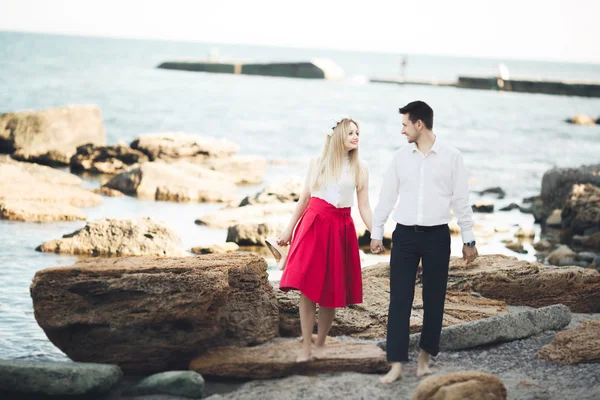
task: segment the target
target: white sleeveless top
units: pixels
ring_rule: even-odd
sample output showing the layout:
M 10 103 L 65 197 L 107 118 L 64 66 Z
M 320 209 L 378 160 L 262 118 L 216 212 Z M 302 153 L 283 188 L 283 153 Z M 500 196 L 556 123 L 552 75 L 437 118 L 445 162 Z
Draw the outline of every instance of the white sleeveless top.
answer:
M 311 192 L 311 196 L 319 198 L 338 208 L 352 207 L 354 204 L 354 200 L 356 187 L 353 174 L 349 170 L 349 162 L 345 159 L 340 178 L 337 182 L 331 184 L 316 191 Z

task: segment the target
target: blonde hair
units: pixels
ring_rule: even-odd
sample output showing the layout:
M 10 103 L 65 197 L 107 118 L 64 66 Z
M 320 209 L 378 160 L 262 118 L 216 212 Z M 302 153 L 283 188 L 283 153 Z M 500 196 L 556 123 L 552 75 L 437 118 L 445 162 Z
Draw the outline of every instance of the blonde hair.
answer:
M 337 181 L 341 176 L 344 161 L 344 157 L 348 154 L 349 162 L 349 170 L 354 174 L 354 181 L 358 190 L 362 189 L 364 182 L 364 169 L 361 164 L 359 157 L 358 148 L 351 150 L 348 153 L 344 146 L 344 140 L 352 129 L 351 124 L 354 123 L 358 129 L 359 127 L 358 123 L 350 118 L 344 118 L 333 127 L 333 132 L 331 136 L 327 135 L 321 155 L 312 166 L 310 186 L 313 192 Z

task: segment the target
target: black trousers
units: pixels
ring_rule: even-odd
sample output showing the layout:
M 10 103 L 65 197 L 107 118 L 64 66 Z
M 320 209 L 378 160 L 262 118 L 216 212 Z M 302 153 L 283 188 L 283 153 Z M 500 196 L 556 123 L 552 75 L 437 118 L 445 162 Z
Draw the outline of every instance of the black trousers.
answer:
M 432 227 L 422 227 L 406 226 L 398 224 L 393 234 L 392 241 L 393 245 L 390 262 L 390 298 L 387 335 L 387 356 L 388 362 L 401 362 L 408 361 L 408 350 L 410 329 L 409 325 L 415 288 L 416 275 L 419 263 L 422 259 L 422 292 L 424 321 L 419 343 L 419 347 L 434 357 L 438 354 L 445 300 L 450 256 L 450 234 L 448 225 L 440 225 Z

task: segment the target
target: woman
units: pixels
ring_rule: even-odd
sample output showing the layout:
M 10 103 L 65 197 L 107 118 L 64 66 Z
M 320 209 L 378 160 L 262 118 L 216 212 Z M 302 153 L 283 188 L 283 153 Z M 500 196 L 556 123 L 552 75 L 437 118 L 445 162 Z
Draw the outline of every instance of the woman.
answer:
M 357 235 L 350 213 L 356 191 L 360 215 L 370 232 L 372 223 L 372 213 L 368 196 L 368 171 L 365 163 L 360 161 L 358 152 L 359 138 L 359 126 L 354 120 L 346 118 L 339 122 L 329 131 L 320 157 L 311 161 L 303 190 L 289 224 L 276 240 L 278 245 L 285 246 L 291 243 L 280 285 L 281 291 L 297 290 L 301 292 L 299 308 L 303 341 L 303 348 L 296 361 L 302 362 L 310 359 L 316 304 L 319 304 L 317 350 L 322 348 L 334 318 L 335 309 L 362 302 L 362 280 Z

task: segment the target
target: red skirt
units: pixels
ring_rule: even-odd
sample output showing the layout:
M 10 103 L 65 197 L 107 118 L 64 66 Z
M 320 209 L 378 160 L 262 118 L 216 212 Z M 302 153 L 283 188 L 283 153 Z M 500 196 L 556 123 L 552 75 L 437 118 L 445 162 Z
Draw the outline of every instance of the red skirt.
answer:
M 298 290 L 309 299 L 323 307 L 337 308 L 362 302 L 362 278 L 357 236 L 350 208 L 338 208 L 319 198 L 312 197 L 297 225 L 290 245 L 285 268 L 280 283 L 280 291 Z

